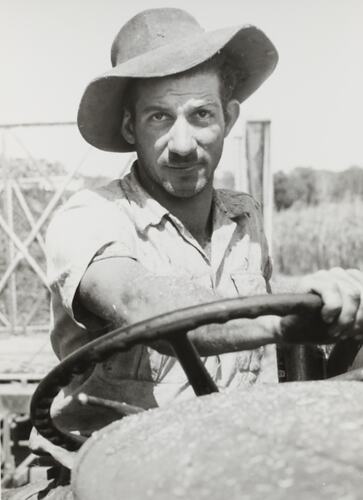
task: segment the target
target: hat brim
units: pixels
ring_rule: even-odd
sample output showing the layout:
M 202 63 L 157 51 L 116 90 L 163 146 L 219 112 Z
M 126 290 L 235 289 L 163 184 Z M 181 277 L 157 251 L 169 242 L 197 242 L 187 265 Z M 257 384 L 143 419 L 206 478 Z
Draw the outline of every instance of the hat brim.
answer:
M 80 132 L 86 141 L 99 149 L 112 152 L 130 152 L 134 150 L 134 146 L 125 141 L 121 134 L 122 107 L 123 95 L 127 84 L 130 78 L 147 78 L 168 76 L 188 70 L 211 58 L 220 51 L 226 52 L 232 59 L 237 68 L 242 68 L 245 76 L 237 85 L 233 96 L 241 102 L 251 95 L 268 77 L 273 72 L 278 60 L 278 54 L 276 48 L 263 32 L 254 26 L 240 26 L 218 30 L 211 32 L 204 32 L 183 42 L 167 45 L 134 58 L 116 66 L 90 83 L 83 94 L 78 111 L 78 124 Z

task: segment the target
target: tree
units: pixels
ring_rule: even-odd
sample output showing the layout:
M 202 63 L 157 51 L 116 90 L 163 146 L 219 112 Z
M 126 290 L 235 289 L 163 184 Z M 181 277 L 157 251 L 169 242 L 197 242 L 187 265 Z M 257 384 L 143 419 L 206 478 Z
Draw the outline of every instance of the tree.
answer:
M 332 192 L 332 197 L 333 201 L 338 201 L 346 198 L 359 197 L 363 197 L 363 169 L 357 166 L 351 166 L 351 167 L 341 172 L 337 172 Z
M 316 205 L 318 202 L 318 194 L 316 178 L 316 174 L 314 170 L 310 167 L 298 167 L 293 170 L 291 176 L 291 180 L 293 188 L 295 192 L 295 200 L 307 205 Z
M 290 178 L 288 175 L 281 171 L 278 171 L 274 176 L 274 198 L 275 206 L 278 211 L 289 208 L 294 202 L 294 195 L 295 195 Z

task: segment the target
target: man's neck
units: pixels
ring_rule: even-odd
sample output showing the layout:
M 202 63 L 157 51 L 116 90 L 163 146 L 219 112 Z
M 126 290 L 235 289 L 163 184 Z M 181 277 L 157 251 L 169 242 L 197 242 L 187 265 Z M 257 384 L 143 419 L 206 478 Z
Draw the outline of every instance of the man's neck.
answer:
M 163 206 L 173 215 L 178 218 L 193 236 L 198 241 L 203 248 L 206 245 L 210 238 L 212 230 L 212 209 L 213 189 L 212 182 L 202 190 L 203 191 L 192 197 L 188 198 L 182 198 L 176 197 L 168 193 L 162 188 L 154 183 L 151 185 L 137 169 L 138 178 L 144 189 L 157 201 Z
M 187 199 L 183 198 L 176 198 L 170 204 L 157 200 L 175 216 L 178 218 L 198 242 L 204 248 L 208 241 L 209 241 L 212 230 L 212 197 L 213 199 L 212 187 L 207 186 L 202 192 L 195 196 Z

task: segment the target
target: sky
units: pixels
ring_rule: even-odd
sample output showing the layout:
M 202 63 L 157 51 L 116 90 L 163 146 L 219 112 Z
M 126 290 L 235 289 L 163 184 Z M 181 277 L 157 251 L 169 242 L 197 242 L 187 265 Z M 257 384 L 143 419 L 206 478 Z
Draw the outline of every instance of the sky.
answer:
M 363 35 L 362 31 L 363 5 L 362 0 L 206 0 L 160 1 L 134 0 L 130 2 L 116 0 L 0 0 L 0 59 L 2 69 L 0 83 L 0 123 L 56 121 L 74 121 L 83 90 L 90 80 L 108 70 L 110 66 L 110 46 L 114 37 L 124 22 L 142 9 L 154 7 L 181 7 L 193 14 L 207 30 L 233 25 L 253 24 L 264 30 L 279 51 L 280 61 L 274 73 L 260 89 L 241 106 L 241 117 L 227 142 L 224 163 L 228 170 L 237 160 L 237 137 L 244 137 L 245 121 L 250 120 L 271 120 L 271 160 L 274 171 L 282 169 L 287 171 L 296 166 L 309 166 L 339 171 L 352 165 L 363 165 L 362 117 L 363 113 Z M 120 163 L 125 163 L 125 156 L 99 152 L 85 144 L 74 127 L 51 129 L 14 129 L 2 135 L 2 153 L 8 156 L 24 154 L 26 149 L 34 156 L 60 160 L 69 167 L 82 160 L 90 170 L 119 168 Z

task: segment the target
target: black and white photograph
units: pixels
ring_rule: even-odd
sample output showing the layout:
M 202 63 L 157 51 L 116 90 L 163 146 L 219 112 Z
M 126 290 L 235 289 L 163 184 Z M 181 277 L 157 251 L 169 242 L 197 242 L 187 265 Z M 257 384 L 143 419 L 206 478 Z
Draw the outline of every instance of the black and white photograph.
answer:
M 0 0 L 0 329 L 0 374 L 1 500 L 362 500 L 363 490 L 363 3 L 359 0 L 188 0 L 123 2 L 119 0 Z

